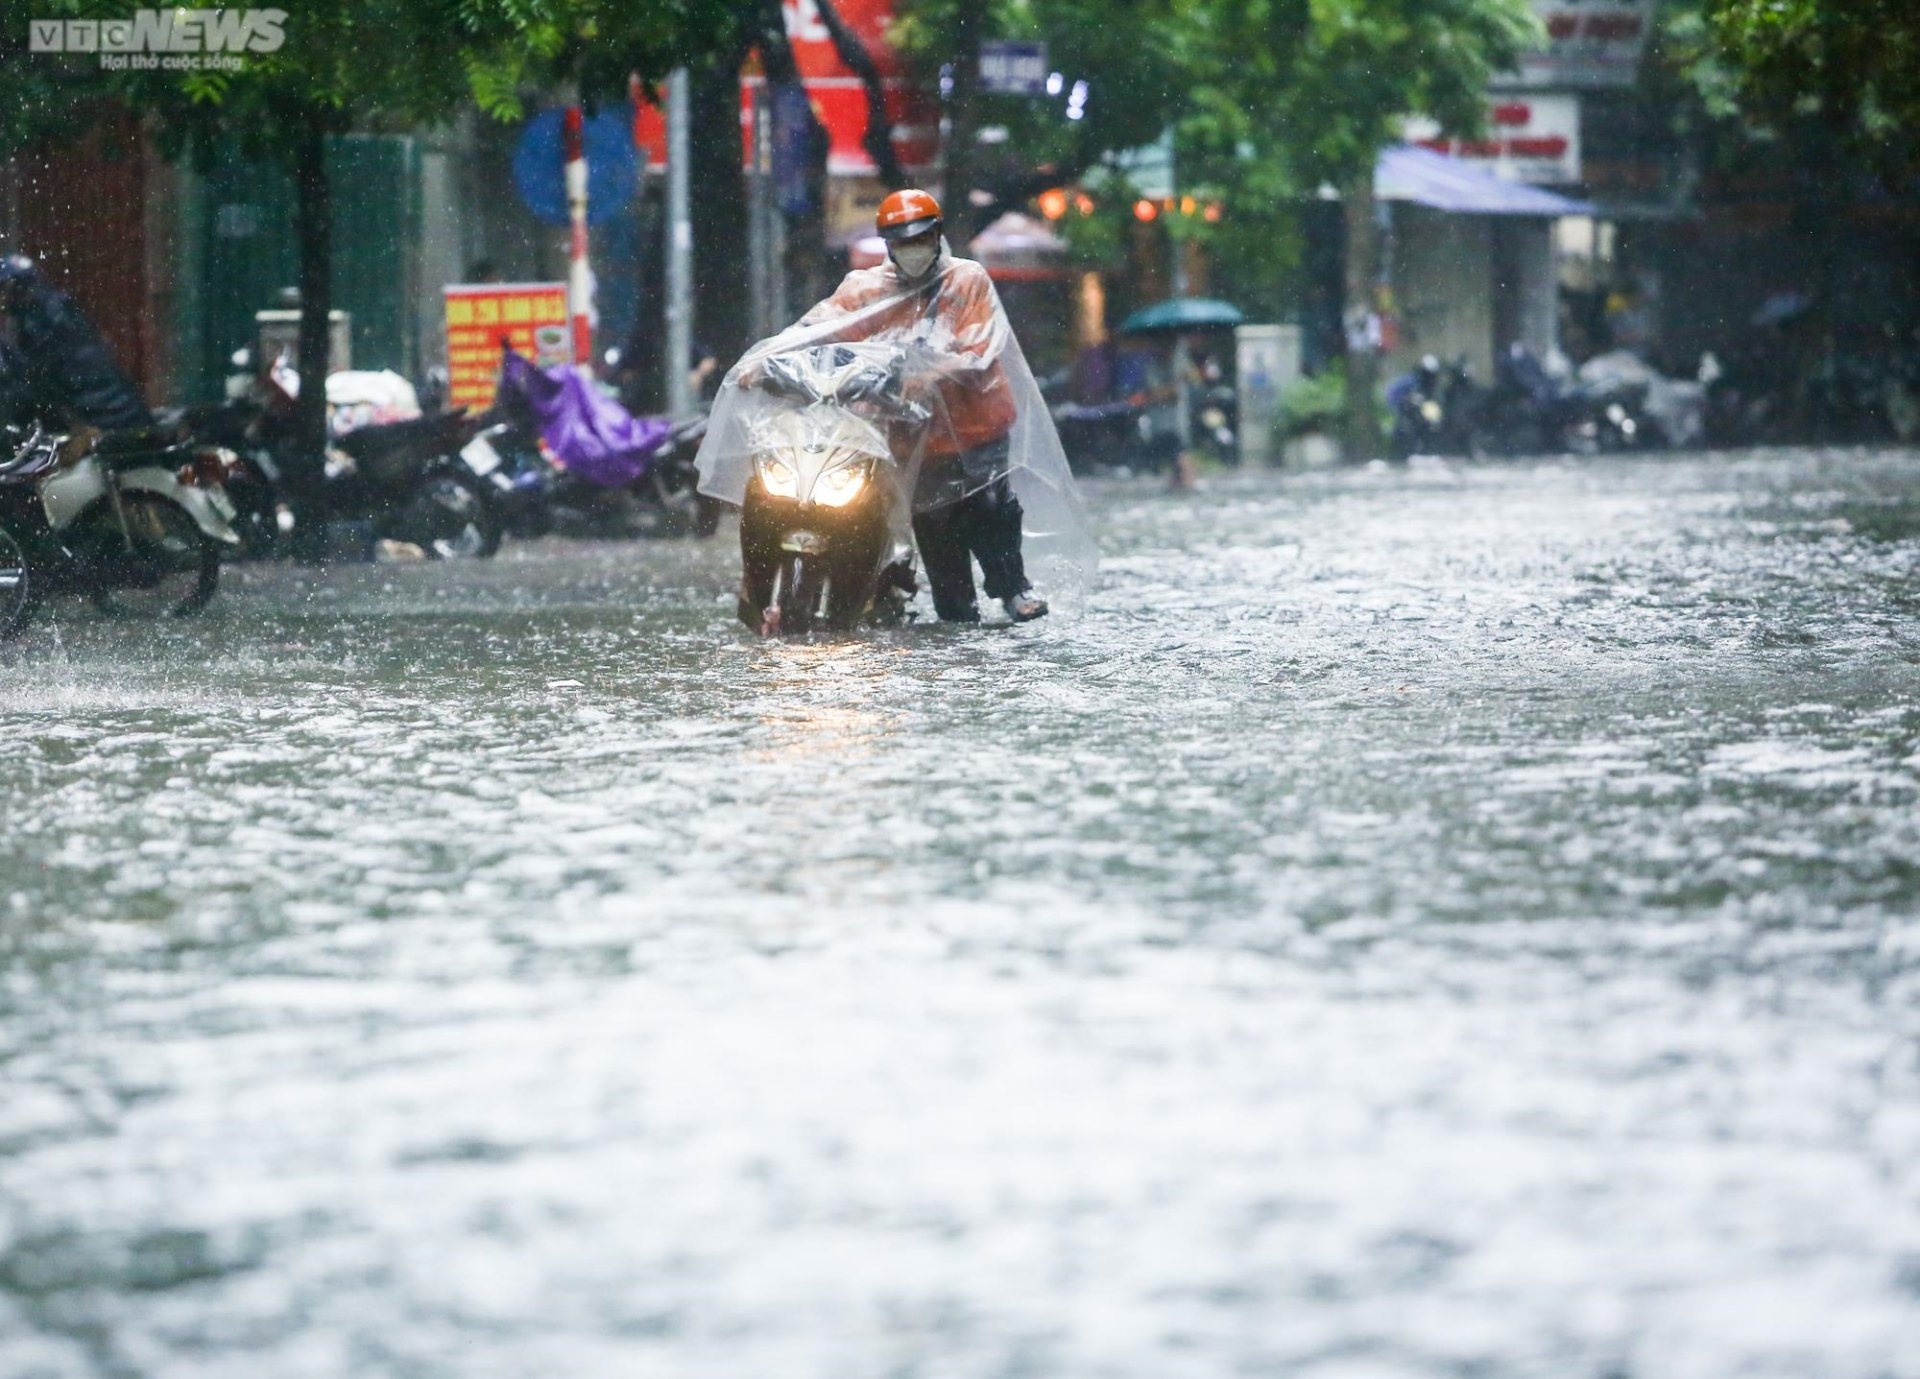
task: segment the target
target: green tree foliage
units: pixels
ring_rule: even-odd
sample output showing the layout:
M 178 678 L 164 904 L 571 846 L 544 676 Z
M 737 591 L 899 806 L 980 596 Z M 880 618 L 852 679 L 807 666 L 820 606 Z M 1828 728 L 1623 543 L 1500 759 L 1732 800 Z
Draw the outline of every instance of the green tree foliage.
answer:
M 1400 119 L 1409 114 L 1431 115 L 1448 127 L 1468 132 L 1479 125 L 1488 78 L 1513 60 L 1535 23 L 1522 0 L 1179 0 L 1176 36 L 1182 69 L 1190 75 L 1182 137 L 1217 158 L 1228 155 L 1274 187 L 1311 188 L 1325 182 L 1342 187 L 1370 169 L 1378 150 L 1397 136 Z
M 900 0 L 890 39 L 903 51 L 921 81 L 932 87 L 944 67 L 951 79 L 948 185 L 950 198 L 960 198 L 959 188 L 983 193 L 976 206 L 949 208 L 949 214 L 980 222 L 1048 187 L 1076 179 L 1108 154 L 1151 142 L 1180 110 L 1185 77 L 1169 39 L 1178 26 L 1175 0 Z M 1065 78 L 1062 92 L 1049 98 L 1003 95 L 978 90 L 975 55 L 981 40 L 1038 39 L 1047 42 L 1050 64 Z M 1065 111 L 1075 81 L 1088 83 L 1083 119 L 1068 120 Z M 990 146 L 976 143 L 979 130 L 1007 130 L 1007 138 Z
M 1169 218 L 1172 233 L 1211 239 L 1217 266 L 1255 301 L 1272 301 L 1297 263 L 1303 202 L 1325 186 L 1365 199 L 1374 159 L 1408 114 L 1430 115 L 1465 134 L 1477 130 L 1489 78 L 1537 35 L 1526 0 L 1044 0 L 903 0 L 898 36 L 925 72 L 946 65 L 954 75 L 948 186 L 983 187 L 987 211 L 1078 175 L 1108 154 L 1144 144 L 1173 126 L 1181 189 L 1224 204 L 1225 214 L 1216 224 L 1194 216 Z M 981 95 L 969 89 L 973 55 L 981 38 L 1045 38 L 1054 68 L 1090 83 L 1086 119 L 1068 124 L 1055 102 Z M 1004 146 L 1018 153 L 967 178 L 978 158 L 968 133 L 997 123 L 1011 132 Z M 1372 387 L 1369 369 L 1349 369 L 1356 391 Z M 1352 247 L 1362 258 L 1372 252 L 1371 242 Z
M 1911 0 L 1705 0 L 1703 10 L 1711 48 L 1701 53 L 1702 76 L 1730 90 L 1745 112 L 1773 126 L 1809 119 L 1865 148 L 1885 166 L 1913 165 L 1911 142 L 1920 131 L 1920 5 Z
M 1293 268 L 1301 202 L 1324 186 L 1337 189 L 1346 203 L 1348 312 L 1370 310 L 1378 249 L 1372 231 L 1371 171 L 1380 148 L 1395 139 L 1406 115 L 1430 115 L 1450 129 L 1474 133 L 1483 119 L 1484 93 L 1491 75 L 1510 64 L 1534 31 L 1534 20 L 1522 0 L 1178 0 L 1181 64 L 1192 75 L 1188 113 L 1179 125 L 1184 165 L 1221 191 L 1233 231 L 1220 237 L 1226 271 L 1267 286 Z M 1380 444 L 1374 359 L 1366 352 L 1347 361 L 1348 447 L 1357 457 L 1376 453 Z

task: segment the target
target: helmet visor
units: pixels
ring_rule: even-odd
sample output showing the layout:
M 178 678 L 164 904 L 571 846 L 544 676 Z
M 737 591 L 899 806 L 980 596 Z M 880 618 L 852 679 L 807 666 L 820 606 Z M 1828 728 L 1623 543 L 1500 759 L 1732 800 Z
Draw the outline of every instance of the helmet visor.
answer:
M 912 238 L 937 227 L 942 223 L 938 216 L 931 216 L 889 226 L 880 227 L 877 232 L 882 239 L 890 241 Z

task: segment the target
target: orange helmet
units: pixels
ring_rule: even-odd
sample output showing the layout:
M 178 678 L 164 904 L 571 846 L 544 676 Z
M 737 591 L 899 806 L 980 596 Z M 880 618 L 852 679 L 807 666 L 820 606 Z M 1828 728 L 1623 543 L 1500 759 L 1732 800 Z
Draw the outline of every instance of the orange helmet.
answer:
M 903 189 L 889 194 L 881 204 L 876 216 L 876 232 L 888 241 L 916 236 L 941 224 L 942 217 L 941 208 L 933 196 L 920 189 Z

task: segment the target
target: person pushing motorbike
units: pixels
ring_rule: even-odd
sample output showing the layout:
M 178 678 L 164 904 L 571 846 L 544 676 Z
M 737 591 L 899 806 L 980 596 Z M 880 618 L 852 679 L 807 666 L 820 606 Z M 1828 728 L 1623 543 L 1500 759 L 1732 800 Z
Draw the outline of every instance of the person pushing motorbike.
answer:
M 1009 435 L 1019 415 L 997 348 L 1008 326 L 991 282 L 981 264 L 952 255 L 943 237 L 943 215 L 935 198 L 920 189 L 890 193 L 876 212 L 876 231 L 888 246 L 887 264 L 850 272 L 833 295 L 802 316 L 797 329 L 844 320 L 836 339 L 897 338 L 923 347 L 928 367 L 909 383 L 909 395 L 934 393 L 945 424 L 931 426 L 919 458 L 912 525 L 938 616 L 945 621 L 977 622 L 979 615 L 971 562 L 978 560 L 985 590 L 1017 622 L 1045 616 L 1049 605 L 1031 591 L 1022 554 L 1022 507 L 1009 481 Z
M 757 345 L 727 374 L 699 459 L 704 493 L 740 505 L 751 477 L 756 389 L 766 386 L 768 361 L 792 351 L 838 345 L 885 346 L 894 351 L 900 390 L 919 419 L 892 422 L 888 441 L 937 614 L 944 621 L 977 622 L 979 613 L 972 563 L 979 562 L 985 590 L 1017 622 L 1045 616 L 1049 605 L 1031 588 L 1023 545 L 1023 517 L 1039 502 L 1049 561 L 1090 575 L 1092 556 L 1078 499 L 1048 413 L 984 267 L 952 253 L 943 237 L 941 208 L 928 192 L 911 189 L 889 194 L 878 210 L 875 227 L 887 246 L 886 262 L 850 272 L 835 291 L 785 331 Z

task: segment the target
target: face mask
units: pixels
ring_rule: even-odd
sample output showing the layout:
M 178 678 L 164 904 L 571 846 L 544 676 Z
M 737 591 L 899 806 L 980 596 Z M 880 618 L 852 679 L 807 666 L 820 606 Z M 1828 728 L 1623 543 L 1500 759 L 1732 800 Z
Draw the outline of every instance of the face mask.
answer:
M 938 252 L 937 245 L 899 245 L 893 251 L 893 258 L 901 272 L 908 280 L 917 280 L 926 274 L 933 264 Z

